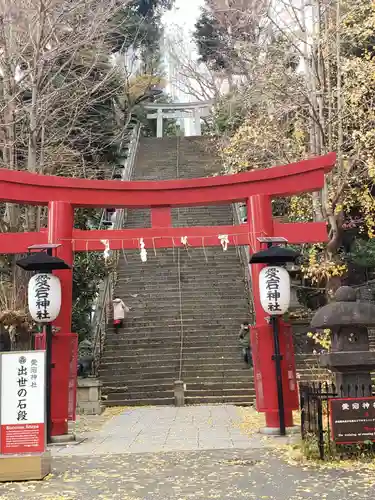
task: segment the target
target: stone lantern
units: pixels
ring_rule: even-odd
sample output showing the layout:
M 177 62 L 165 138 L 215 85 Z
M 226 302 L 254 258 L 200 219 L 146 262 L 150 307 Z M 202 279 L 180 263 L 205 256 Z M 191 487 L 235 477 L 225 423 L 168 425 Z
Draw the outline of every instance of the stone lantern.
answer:
M 375 367 L 375 352 L 369 352 L 369 344 L 368 327 L 375 326 L 375 304 L 357 301 L 355 290 L 347 285 L 336 290 L 335 301 L 319 309 L 312 318 L 311 327 L 315 329 L 331 329 L 331 352 L 320 356 L 320 364 L 334 372 L 337 387 L 361 387 L 364 391 L 363 396 L 371 396 L 371 372 Z

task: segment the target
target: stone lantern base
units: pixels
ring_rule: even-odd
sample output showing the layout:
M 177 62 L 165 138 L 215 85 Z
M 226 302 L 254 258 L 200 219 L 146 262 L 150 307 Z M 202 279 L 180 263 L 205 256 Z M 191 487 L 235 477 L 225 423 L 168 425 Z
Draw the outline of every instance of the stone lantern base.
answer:
M 320 355 L 320 365 L 329 369 L 335 373 L 335 378 L 337 389 L 342 386 L 346 397 L 353 394 L 346 394 L 347 387 L 353 388 L 358 387 L 358 396 L 372 396 L 371 383 L 371 372 L 375 367 L 375 352 L 367 351 L 358 351 L 352 352 L 344 351 L 325 354 Z

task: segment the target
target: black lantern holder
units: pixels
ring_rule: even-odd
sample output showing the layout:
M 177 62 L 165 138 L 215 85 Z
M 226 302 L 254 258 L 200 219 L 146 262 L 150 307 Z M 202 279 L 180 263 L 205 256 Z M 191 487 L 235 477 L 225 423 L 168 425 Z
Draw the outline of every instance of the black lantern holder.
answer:
M 57 257 L 51 256 L 54 250 L 62 245 L 57 244 L 47 244 L 43 245 L 33 245 L 28 248 L 28 256 L 17 261 L 16 264 L 26 271 L 40 273 L 51 273 L 55 270 L 62 270 L 71 269 L 71 267 L 63 260 Z M 51 390 L 52 370 L 54 366 L 52 362 L 52 323 L 46 323 L 44 327 L 46 342 L 46 391 L 47 439 L 48 444 L 52 442 L 51 435 L 52 428 L 51 409 Z
M 298 252 L 284 246 L 287 242 L 286 238 L 270 237 L 258 237 L 258 242 L 267 244 L 267 248 L 252 255 L 249 260 L 250 264 L 266 264 L 270 266 L 284 266 L 288 263 L 296 261 L 299 256 Z M 274 344 L 274 352 L 272 359 L 275 363 L 277 388 L 280 435 L 286 436 L 285 414 L 281 362 L 283 358 L 280 349 L 278 315 L 270 315 L 270 323 L 272 327 Z

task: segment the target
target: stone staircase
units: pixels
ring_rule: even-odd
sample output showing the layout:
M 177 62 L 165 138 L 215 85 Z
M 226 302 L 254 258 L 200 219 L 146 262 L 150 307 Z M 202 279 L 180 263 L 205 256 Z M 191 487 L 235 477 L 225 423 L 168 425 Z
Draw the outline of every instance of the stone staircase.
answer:
M 138 251 L 127 251 L 120 259 L 116 292 L 132 310 L 122 332 L 118 336 L 109 325 L 100 371 L 106 405 L 174 405 L 173 384 L 180 377 L 186 384 L 186 404 L 213 403 L 253 404 L 255 394 L 252 381 L 252 372 L 243 362 L 238 339 L 239 327 L 242 321 L 250 321 L 248 297 L 245 284 L 245 276 L 236 248 L 229 247 L 226 253 L 221 248 L 207 248 L 184 249 L 148 249 L 148 261 L 142 264 Z M 156 180 L 210 176 L 220 170 L 219 160 L 208 150 L 207 138 L 142 138 L 138 149 L 133 180 Z M 212 206 L 174 209 L 172 214 L 173 226 L 226 225 L 233 223 L 231 206 Z M 128 210 L 127 228 L 150 227 L 150 210 Z M 310 368 L 309 356 L 299 356 L 298 363 L 301 370 L 301 380 L 317 379 L 317 371 Z
M 142 263 L 138 251 L 126 253 L 119 266 L 116 293 L 132 308 L 124 331 L 118 336 L 109 328 L 100 370 L 108 405 L 174 404 L 173 383 L 181 376 L 187 387 L 187 403 L 215 403 L 226 402 L 249 404 L 253 402 L 254 392 L 251 382 L 251 372 L 242 360 L 238 337 L 239 326 L 243 320 L 250 320 L 244 274 L 235 247 L 225 252 L 220 248 L 202 248 L 192 249 L 166 249 L 154 251 L 148 248 L 148 263 Z M 143 138 L 140 143 L 135 168 L 134 180 L 146 180 L 201 177 L 216 173 L 220 169 L 215 157 L 211 158 L 206 149 L 207 141 L 203 138 Z M 221 225 L 233 223 L 231 206 L 218 206 L 172 210 L 173 226 Z M 150 227 L 150 212 L 146 210 L 128 210 L 127 227 Z M 180 356 L 182 360 L 180 374 Z

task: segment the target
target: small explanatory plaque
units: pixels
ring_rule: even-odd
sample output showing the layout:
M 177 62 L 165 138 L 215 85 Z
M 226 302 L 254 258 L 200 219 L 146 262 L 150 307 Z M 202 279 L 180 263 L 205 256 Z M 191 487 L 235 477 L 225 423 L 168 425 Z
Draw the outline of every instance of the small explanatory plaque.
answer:
M 368 441 L 375 441 L 375 397 L 364 397 L 362 398 L 333 398 L 329 400 L 330 412 L 330 418 L 333 440 L 338 444 L 353 444 Z
M 25 352 L 4 353 L 0 357 L 1 390 L 0 395 L 0 454 L 40 453 L 45 451 L 45 351 L 29 351 Z

